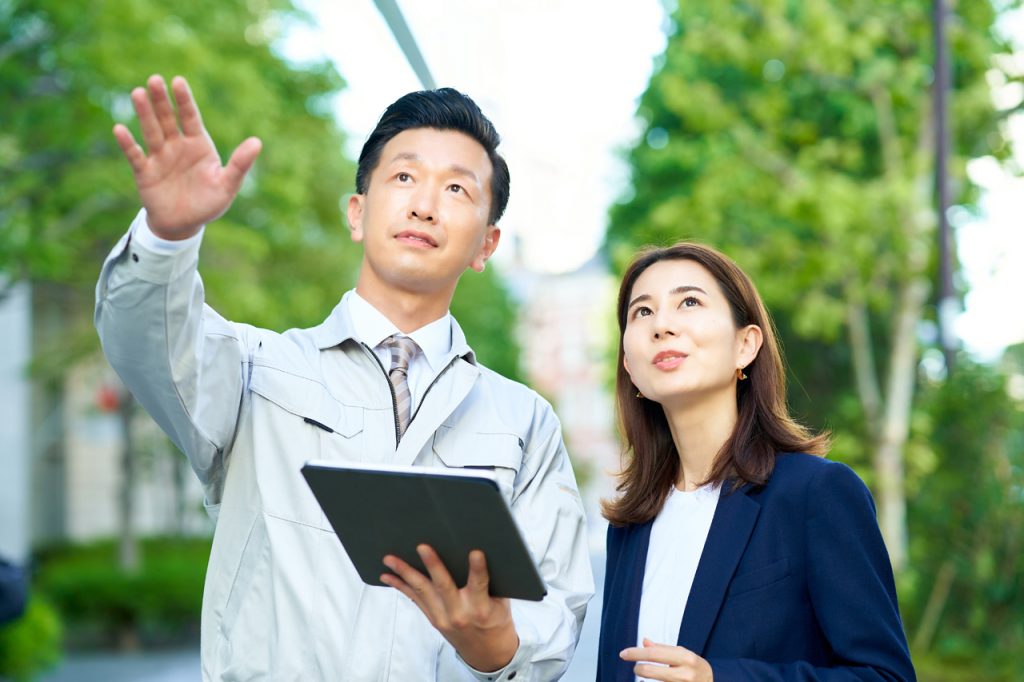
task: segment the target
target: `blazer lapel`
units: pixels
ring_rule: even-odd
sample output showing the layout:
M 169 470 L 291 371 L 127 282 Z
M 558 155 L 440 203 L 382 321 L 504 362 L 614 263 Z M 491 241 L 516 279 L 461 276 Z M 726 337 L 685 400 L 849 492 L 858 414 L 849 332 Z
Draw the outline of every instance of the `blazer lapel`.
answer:
M 600 654 L 605 657 L 603 661 L 605 669 L 601 674 L 601 679 L 616 682 L 634 682 L 633 664 L 620 659 L 618 654 L 623 648 L 636 646 L 640 604 L 651 530 L 653 519 L 643 524 L 631 528 L 617 554 L 616 566 L 609 568 L 610 589 L 605 594 L 622 595 L 622 599 L 614 599 L 604 605 L 605 611 L 602 616 L 604 624 Z
M 681 623 L 677 643 L 701 656 L 724 599 L 726 591 L 741 557 L 745 550 L 760 511 L 760 505 L 746 495 L 746 490 L 731 491 L 731 484 L 726 483 L 723 487 L 719 501 L 697 569 Z

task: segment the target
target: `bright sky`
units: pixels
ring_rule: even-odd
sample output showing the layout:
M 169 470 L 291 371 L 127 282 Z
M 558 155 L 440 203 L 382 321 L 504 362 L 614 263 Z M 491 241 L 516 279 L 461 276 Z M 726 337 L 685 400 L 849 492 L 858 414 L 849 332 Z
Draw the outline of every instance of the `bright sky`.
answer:
M 496 257 L 499 263 L 515 261 L 537 272 L 569 272 L 593 257 L 605 230 L 608 205 L 621 193 L 628 174 L 619 153 L 634 142 L 640 129 L 633 117 L 656 56 L 665 48 L 664 13 L 660 0 L 421 0 L 400 5 L 438 86 L 452 86 L 471 95 L 503 134 L 502 149 L 512 170 L 512 197 L 502 222 L 503 241 Z M 964 211 L 952 213 L 960 256 L 971 292 L 956 328 L 968 349 L 984 359 L 996 356 L 1006 345 L 1024 340 L 1024 266 L 1023 178 L 1012 178 L 991 159 L 981 159 L 970 164 L 971 178 L 985 189 L 981 218 L 967 217 Z M 339 120 L 350 136 L 350 155 L 354 157 L 385 106 L 403 94 L 421 87 L 372 0 L 305 0 L 300 3 L 316 17 L 320 30 L 301 30 L 290 39 L 287 52 L 294 57 L 329 55 L 349 83 L 338 103 Z M 1009 107 L 1022 96 L 1019 85 L 1001 87 L 994 81 L 997 103 Z M 1019 141 L 1016 162 L 1024 169 L 1024 116 L 1018 114 L 1009 123 Z M 1024 12 L 1003 23 L 1003 30 L 1024 40 Z

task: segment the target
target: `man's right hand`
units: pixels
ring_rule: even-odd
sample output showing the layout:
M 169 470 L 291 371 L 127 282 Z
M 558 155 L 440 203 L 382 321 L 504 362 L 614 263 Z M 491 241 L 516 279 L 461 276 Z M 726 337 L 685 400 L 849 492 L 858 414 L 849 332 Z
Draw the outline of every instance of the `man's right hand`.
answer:
M 131 166 L 151 231 L 160 238 L 171 240 L 187 239 L 227 211 L 238 192 L 244 178 L 261 150 L 261 140 L 252 136 L 239 144 L 224 167 L 215 147 L 204 126 L 187 82 L 180 75 L 171 81 L 180 120 L 180 129 L 162 77 L 153 74 L 147 81 L 147 89 L 135 88 L 130 95 L 140 122 L 143 139 L 149 152 L 148 157 L 123 124 L 116 124 L 112 132 Z

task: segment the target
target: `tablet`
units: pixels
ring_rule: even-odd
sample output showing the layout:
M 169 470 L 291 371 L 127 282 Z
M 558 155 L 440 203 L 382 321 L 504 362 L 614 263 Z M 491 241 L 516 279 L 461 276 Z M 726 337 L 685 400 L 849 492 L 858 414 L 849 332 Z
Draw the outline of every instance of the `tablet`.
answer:
M 380 574 L 391 571 L 381 562 L 386 554 L 396 555 L 427 576 L 427 571 L 416 550 L 418 544 L 429 544 L 438 554 L 460 589 L 468 582 L 468 554 L 474 549 L 483 550 L 487 561 L 490 596 L 539 601 L 546 595 L 546 589 L 493 475 L 486 471 L 394 465 L 373 465 L 313 460 L 302 466 L 302 473 L 361 578 L 367 584 L 381 587 Z

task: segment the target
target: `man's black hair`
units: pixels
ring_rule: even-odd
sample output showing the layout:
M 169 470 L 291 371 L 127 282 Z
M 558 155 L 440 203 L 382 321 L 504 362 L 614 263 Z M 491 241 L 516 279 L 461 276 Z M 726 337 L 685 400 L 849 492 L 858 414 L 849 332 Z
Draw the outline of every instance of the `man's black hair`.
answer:
M 370 176 L 380 161 L 381 152 L 389 140 L 405 130 L 423 128 L 458 131 L 470 136 L 486 150 L 492 166 L 491 191 L 491 203 L 488 224 L 496 224 L 504 212 L 509 198 L 510 176 L 506 162 L 496 150 L 501 139 L 490 120 L 486 118 L 472 99 L 452 88 L 412 92 L 400 98 L 388 107 L 364 144 L 359 157 L 356 179 L 356 192 L 362 194 L 367 192 Z

